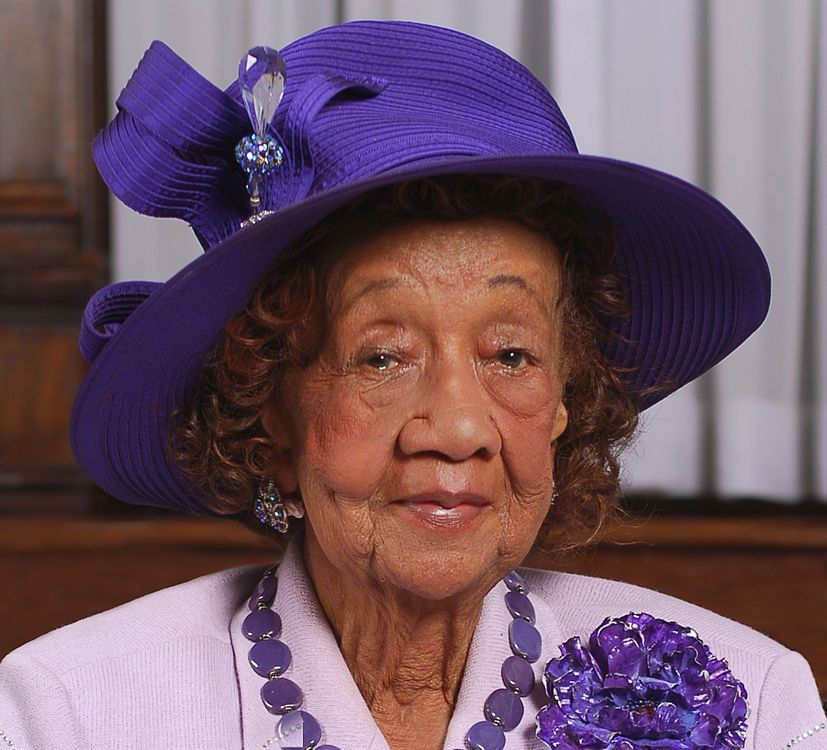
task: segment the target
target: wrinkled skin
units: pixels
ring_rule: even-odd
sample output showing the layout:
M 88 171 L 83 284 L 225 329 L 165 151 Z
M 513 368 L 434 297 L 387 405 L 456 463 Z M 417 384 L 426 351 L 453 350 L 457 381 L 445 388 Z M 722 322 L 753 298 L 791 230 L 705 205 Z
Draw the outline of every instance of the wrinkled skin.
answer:
M 308 516 L 304 555 L 316 590 L 359 687 L 392 747 L 441 747 L 482 599 L 499 578 L 524 559 L 548 510 L 552 492 L 554 446 L 569 418 L 562 400 L 564 369 L 560 344 L 559 265 L 554 247 L 539 234 L 505 219 L 482 217 L 453 222 L 412 218 L 350 241 L 343 249 L 332 282 L 335 295 L 331 332 L 318 358 L 309 368 L 289 370 L 262 420 L 275 445 L 273 476 L 283 493 L 301 496 Z M 473 493 L 485 501 L 470 521 L 455 525 L 438 524 L 396 501 L 413 494 L 432 491 Z M 422 710 L 435 720 L 430 736 L 422 735 Z M 406 732 L 406 725 L 418 726 L 417 733 Z

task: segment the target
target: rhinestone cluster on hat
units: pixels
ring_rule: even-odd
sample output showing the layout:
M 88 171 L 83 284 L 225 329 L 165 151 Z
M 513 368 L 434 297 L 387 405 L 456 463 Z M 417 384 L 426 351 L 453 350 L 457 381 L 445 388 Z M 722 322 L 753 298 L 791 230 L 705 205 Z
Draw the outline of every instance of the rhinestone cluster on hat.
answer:
M 261 210 L 261 187 L 264 177 L 281 165 L 284 158 L 283 148 L 269 131 L 283 94 L 286 82 L 286 64 L 277 50 L 263 46 L 251 48 L 240 61 L 238 73 L 238 85 L 254 132 L 242 138 L 235 147 L 236 161 L 248 176 L 247 188 L 253 213 L 241 226 L 252 224 L 272 212 Z
M 264 572 L 248 602 L 249 613 L 243 621 L 242 632 L 253 644 L 247 657 L 254 671 L 266 680 L 261 689 L 262 702 L 269 712 L 281 717 L 276 723 L 275 734 L 263 747 L 277 746 L 283 750 L 340 750 L 337 746 L 321 743 L 323 735 L 322 727 L 312 714 L 302 709 L 304 698 L 302 690 L 296 683 L 284 676 L 292 662 L 292 654 L 288 646 L 279 639 L 282 625 L 280 616 L 271 609 L 278 585 L 276 565 Z M 540 658 L 543 638 L 535 626 L 535 610 L 529 598 L 526 581 L 515 571 L 511 571 L 503 579 L 508 591 L 505 595 L 505 604 L 512 618 L 507 632 L 512 655 L 502 663 L 501 676 L 504 687 L 496 689 L 486 699 L 482 711 L 484 718 L 473 725 L 465 736 L 465 750 L 504 750 L 507 734 L 518 726 L 524 715 L 523 699 L 534 690 L 535 680 L 532 664 Z

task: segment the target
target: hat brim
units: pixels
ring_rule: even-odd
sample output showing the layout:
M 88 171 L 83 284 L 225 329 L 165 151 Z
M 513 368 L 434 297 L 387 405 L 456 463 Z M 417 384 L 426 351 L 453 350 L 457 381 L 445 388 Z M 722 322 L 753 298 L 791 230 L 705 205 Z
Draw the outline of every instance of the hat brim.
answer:
M 629 385 L 642 389 L 669 381 L 672 385 L 642 400 L 645 409 L 708 370 L 740 345 L 764 320 L 769 306 L 770 278 L 766 260 L 752 236 L 730 211 L 708 193 L 676 177 L 643 166 L 602 157 L 543 153 L 493 158 L 458 155 L 412 164 L 315 194 L 235 234 L 183 268 L 139 305 L 98 354 L 74 402 L 70 429 L 73 451 L 94 482 L 124 502 L 172 508 L 198 514 L 213 514 L 166 458 L 169 415 L 195 393 L 203 364 L 227 321 L 244 307 L 258 281 L 285 249 L 334 210 L 367 191 L 406 179 L 449 173 L 492 173 L 531 176 L 564 182 L 575 187 L 585 204 L 598 208 L 612 223 L 617 236 L 617 270 L 627 285 L 632 314 L 616 327 L 622 338 L 614 340 L 605 354 L 613 362 L 633 369 Z

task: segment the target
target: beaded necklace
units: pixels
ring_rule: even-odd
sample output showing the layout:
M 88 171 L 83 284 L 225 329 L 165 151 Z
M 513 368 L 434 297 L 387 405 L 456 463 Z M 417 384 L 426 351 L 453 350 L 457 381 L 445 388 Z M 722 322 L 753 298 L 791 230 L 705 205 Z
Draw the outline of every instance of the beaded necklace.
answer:
M 248 602 L 249 613 L 242 622 L 242 632 L 247 639 L 253 642 L 248 655 L 249 662 L 255 672 L 266 680 L 261 689 L 262 702 L 269 712 L 280 717 L 276 723 L 275 738 L 282 750 L 340 750 L 336 745 L 321 743 L 323 736 L 322 727 L 313 715 L 301 708 L 304 698 L 301 688 L 284 675 L 291 665 L 292 655 L 288 646 L 279 639 L 282 624 L 279 615 L 271 608 L 278 586 L 277 565 L 264 572 Z M 511 571 L 502 579 L 508 589 L 504 598 L 506 607 L 513 618 L 508 627 L 508 638 L 512 654 L 502 663 L 501 674 L 504 687 L 496 689 L 488 696 L 483 707 L 484 718 L 469 729 L 465 737 L 466 750 L 504 750 L 506 734 L 518 726 L 524 714 L 523 699 L 531 693 L 536 682 L 531 664 L 539 660 L 542 644 L 541 635 L 535 626 L 535 610 L 529 598 L 526 582 L 516 571 Z

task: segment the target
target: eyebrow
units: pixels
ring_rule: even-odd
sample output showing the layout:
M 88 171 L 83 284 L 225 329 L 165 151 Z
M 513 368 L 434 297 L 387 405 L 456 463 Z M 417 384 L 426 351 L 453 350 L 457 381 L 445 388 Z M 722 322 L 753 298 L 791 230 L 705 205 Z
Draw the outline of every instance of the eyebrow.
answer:
M 500 274 L 488 279 L 488 284 L 489 288 L 494 288 L 505 285 L 513 285 L 518 287 L 527 291 L 533 291 L 529 286 L 525 279 L 520 276 L 512 275 Z
M 361 298 L 371 293 L 406 286 L 412 285 L 396 277 L 385 277 L 387 278 L 376 279 L 368 283 L 352 295 L 343 305 L 342 312 L 349 310 Z M 513 286 L 528 292 L 540 303 L 540 298 L 535 289 L 520 275 L 499 274 L 488 279 L 487 284 L 490 289 L 505 286 Z
M 488 287 L 492 289 L 503 286 L 512 286 L 526 291 L 532 296 L 542 309 L 548 310 L 548 300 L 544 300 L 533 286 L 528 283 L 523 277 L 517 275 L 499 274 L 488 279 Z
M 356 292 L 346 301 L 342 307 L 342 312 L 345 312 L 355 305 L 358 300 L 370 293 L 405 286 L 410 286 L 410 284 L 405 282 L 398 278 L 391 277 L 376 279 L 368 283 Z

